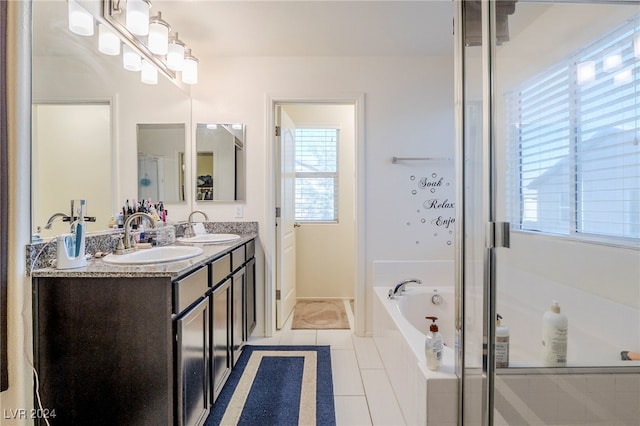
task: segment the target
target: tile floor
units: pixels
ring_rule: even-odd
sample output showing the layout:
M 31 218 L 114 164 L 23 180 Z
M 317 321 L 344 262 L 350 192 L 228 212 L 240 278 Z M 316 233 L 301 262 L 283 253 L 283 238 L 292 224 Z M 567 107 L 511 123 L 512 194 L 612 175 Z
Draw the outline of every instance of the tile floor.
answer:
M 338 426 L 392 425 L 397 426 L 406 425 L 378 353 L 372 337 L 356 337 L 351 330 L 291 330 L 291 317 L 287 324 L 273 336 L 268 338 L 250 338 L 248 344 L 281 345 L 330 345 L 331 349 L 334 392 L 335 398 L 336 420 Z M 353 329 L 353 318 L 348 302 L 344 303 Z

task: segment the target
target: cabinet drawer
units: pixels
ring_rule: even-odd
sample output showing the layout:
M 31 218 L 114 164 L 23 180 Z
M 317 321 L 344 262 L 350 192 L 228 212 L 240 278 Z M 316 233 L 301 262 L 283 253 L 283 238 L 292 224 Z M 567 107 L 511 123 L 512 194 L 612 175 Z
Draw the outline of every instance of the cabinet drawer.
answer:
M 237 248 L 232 251 L 231 253 L 232 271 L 234 271 L 241 267 L 245 262 L 245 247 L 244 245 L 242 246 Z
M 247 260 L 252 258 L 255 257 L 255 240 L 252 240 L 246 243 L 246 258 Z
M 211 263 L 211 274 L 212 280 L 211 284 L 212 288 L 225 279 L 230 274 L 231 270 L 231 258 L 230 254 L 227 254 L 222 257 L 216 260 Z
M 175 281 L 173 285 L 173 307 L 174 313 L 179 313 L 196 301 L 205 294 L 208 288 L 208 267 L 202 267 L 202 268 L 185 277 Z

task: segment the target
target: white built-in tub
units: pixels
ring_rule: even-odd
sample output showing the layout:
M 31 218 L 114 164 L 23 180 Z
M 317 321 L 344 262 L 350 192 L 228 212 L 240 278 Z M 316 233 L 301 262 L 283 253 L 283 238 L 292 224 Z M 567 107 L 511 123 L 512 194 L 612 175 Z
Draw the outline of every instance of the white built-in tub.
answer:
M 388 297 L 390 287 L 374 287 L 375 294 L 373 302 L 373 335 L 385 369 L 407 424 L 437 425 L 455 424 L 457 407 L 457 387 L 454 350 L 455 343 L 454 312 L 454 287 L 433 287 L 410 284 L 402 294 L 392 299 Z M 426 368 L 424 345 L 430 322 L 425 319 L 426 316 L 438 316 L 437 324 L 445 342 L 442 365 L 438 371 L 431 371 Z M 441 304 L 432 304 L 432 297 L 437 294 L 441 299 Z

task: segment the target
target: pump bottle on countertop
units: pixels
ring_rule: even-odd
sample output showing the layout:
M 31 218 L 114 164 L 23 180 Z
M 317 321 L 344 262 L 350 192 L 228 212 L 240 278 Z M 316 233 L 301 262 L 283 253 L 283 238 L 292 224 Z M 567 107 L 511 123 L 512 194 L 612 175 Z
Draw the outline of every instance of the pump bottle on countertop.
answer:
M 501 324 L 501 320 L 504 318 L 499 314 L 497 314 L 496 329 L 495 356 L 495 363 L 497 368 L 507 368 L 509 365 L 509 328 L 506 326 Z
M 542 342 L 543 365 L 551 367 L 558 366 L 565 366 L 567 361 L 568 320 L 566 316 L 561 311 L 559 303 L 554 300 L 551 305 L 550 310 L 546 312 L 543 317 Z
M 439 332 L 437 324 L 434 322 L 439 318 L 431 316 L 427 316 L 426 319 L 431 320 L 430 329 L 426 337 L 425 344 L 426 365 L 429 370 L 438 370 L 440 367 L 442 362 L 443 340 L 442 336 Z

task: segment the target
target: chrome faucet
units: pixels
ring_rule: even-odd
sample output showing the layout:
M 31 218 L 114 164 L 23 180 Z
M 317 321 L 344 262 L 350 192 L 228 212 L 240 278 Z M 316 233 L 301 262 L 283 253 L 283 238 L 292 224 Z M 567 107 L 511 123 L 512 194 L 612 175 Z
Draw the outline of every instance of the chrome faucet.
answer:
M 403 292 L 406 285 L 410 283 L 422 284 L 422 281 L 418 279 L 408 279 L 400 282 L 393 288 L 395 289 L 390 290 L 388 295 L 390 299 L 391 298 L 392 298 L 399 294 Z
M 187 226 L 186 231 L 189 234 L 186 236 L 192 236 L 196 235 L 193 229 L 193 216 L 198 213 L 199 213 L 203 216 L 205 221 L 209 222 L 209 219 L 207 215 L 204 211 L 198 210 L 193 210 L 188 217 L 188 222 Z
M 135 247 L 135 240 L 132 240 L 131 229 L 131 223 L 133 219 L 138 218 L 143 218 L 147 219 L 150 223 L 152 228 L 155 228 L 155 224 L 156 222 L 152 216 L 146 213 L 142 212 L 135 212 L 127 217 L 126 221 L 124 223 L 124 234 L 122 247 L 117 248 L 115 254 L 124 254 L 134 249 Z
M 69 216 L 63 213 L 56 213 L 49 217 L 45 226 L 44 229 L 50 229 L 52 225 L 56 218 L 60 217 L 64 220 L 65 219 L 69 220 L 70 218 Z

